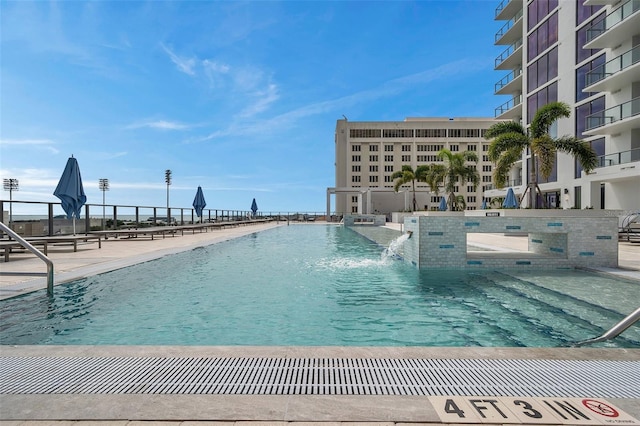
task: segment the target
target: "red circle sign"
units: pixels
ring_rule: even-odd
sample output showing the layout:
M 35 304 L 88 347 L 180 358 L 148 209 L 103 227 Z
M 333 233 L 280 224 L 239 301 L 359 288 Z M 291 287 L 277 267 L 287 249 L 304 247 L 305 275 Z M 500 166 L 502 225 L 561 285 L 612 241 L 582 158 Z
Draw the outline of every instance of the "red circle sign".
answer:
M 583 399 L 582 404 L 588 409 L 593 412 L 603 416 L 610 417 L 614 418 L 619 416 L 619 412 L 613 407 L 603 402 L 591 399 Z

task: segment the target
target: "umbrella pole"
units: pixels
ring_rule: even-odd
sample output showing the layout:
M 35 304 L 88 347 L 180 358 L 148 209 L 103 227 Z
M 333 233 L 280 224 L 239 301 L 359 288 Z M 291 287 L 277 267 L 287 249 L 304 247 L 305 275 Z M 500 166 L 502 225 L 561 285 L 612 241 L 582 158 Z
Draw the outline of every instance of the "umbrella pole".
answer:
M 73 234 L 75 237 L 76 233 L 75 219 L 75 215 L 72 219 L 73 227 Z

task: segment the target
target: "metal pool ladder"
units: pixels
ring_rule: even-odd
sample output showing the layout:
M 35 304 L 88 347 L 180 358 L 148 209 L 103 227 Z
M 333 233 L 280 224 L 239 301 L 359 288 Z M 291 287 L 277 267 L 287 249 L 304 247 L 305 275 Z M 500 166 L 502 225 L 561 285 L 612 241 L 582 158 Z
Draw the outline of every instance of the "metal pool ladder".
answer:
M 600 342 L 612 339 L 618 336 L 628 328 L 635 323 L 640 320 L 640 307 L 634 311 L 618 323 L 611 328 L 610 330 L 598 337 L 581 341 L 573 344 L 572 346 L 581 346 L 587 344 Z
M 44 261 L 47 267 L 47 273 L 35 273 L 30 275 L 45 275 L 47 280 L 47 294 L 52 297 L 53 293 L 54 273 L 54 266 L 52 261 L 45 255 L 22 237 L 16 233 L 3 223 L 0 221 L 0 229 L 12 238 L 22 246 L 27 249 L 39 258 Z M 6 249 L 10 251 L 10 248 Z

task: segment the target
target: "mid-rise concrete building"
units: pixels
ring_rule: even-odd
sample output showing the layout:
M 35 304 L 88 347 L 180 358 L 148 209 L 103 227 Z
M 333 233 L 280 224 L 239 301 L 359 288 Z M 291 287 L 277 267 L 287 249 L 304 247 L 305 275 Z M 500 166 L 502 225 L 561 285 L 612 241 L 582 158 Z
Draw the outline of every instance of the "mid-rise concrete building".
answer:
M 495 60 L 495 69 L 508 72 L 495 86 L 495 94 L 509 96 L 508 100 L 495 110 L 495 118 L 515 120 L 528 127 L 538 108 L 552 101 L 561 101 L 570 105 L 573 111 L 570 119 L 561 119 L 553 130 L 555 136 L 571 135 L 588 141 L 599 156 L 598 167 L 586 175 L 573 157 L 558 152 L 555 169 L 548 180 L 538 179 L 548 205 L 558 207 L 564 203 L 573 208 L 616 209 L 631 211 L 640 211 L 640 0 L 502 0 L 495 12 L 495 20 L 506 22 L 495 35 L 495 44 L 507 47 Z M 517 193 L 522 193 L 526 187 L 530 157 L 527 153 L 512 170 L 511 179 Z M 489 197 L 502 195 L 505 191 L 493 188 L 484 194 Z
M 413 193 L 410 185 L 404 185 L 398 193 L 394 191 L 393 173 L 402 169 L 402 165 L 409 165 L 414 170 L 420 165 L 442 162 L 436 154 L 444 147 L 455 153 L 470 150 L 476 152 L 479 161 L 475 166 L 480 176 L 480 183 L 475 189 L 472 184 L 461 185 L 456 188 L 456 194 L 464 196 L 467 210 L 480 209 L 483 199 L 483 193 L 492 182 L 492 165 L 487 158 L 488 142 L 484 137 L 486 130 L 496 121 L 491 118 L 408 118 L 403 121 L 385 122 L 358 122 L 345 119 L 337 120 L 335 136 L 335 187 L 327 189 L 327 213 L 331 212 L 331 197 L 335 194 L 335 213 L 340 214 L 354 213 L 367 214 L 386 214 L 412 210 Z M 433 210 L 438 208 L 442 192 L 438 195 L 432 192 L 426 183 L 416 182 L 416 197 L 418 210 Z

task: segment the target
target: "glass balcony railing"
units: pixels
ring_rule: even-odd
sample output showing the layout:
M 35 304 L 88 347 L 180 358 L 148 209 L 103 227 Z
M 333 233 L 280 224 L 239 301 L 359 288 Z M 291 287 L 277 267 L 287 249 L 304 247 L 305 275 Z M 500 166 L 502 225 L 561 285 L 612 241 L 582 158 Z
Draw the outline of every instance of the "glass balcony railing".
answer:
M 587 31 L 587 42 L 591 41 L 610 29 L 617 24 L 621 22 L 640 9 L 640 0 L 629 0 L 623 5 L 601 19 L 593 23 L 591 27 Z
M 495 92 L 497 92 L 512 81 L 514 80 L 522 74 L 522 69 L 516 69 L 511 72 L 498 82 L 495 85 Z
M 629 150 L 610 154 L 603 155 L 598 157 L 598 165 L 595 167 L 606 167 L 616 165 L 624 164 L 637 161 L 640 161 L 640 148 L 637 148 Z
M 509 4 L 511 0 L 503 0 L 498 6 L 495 11 L 495 16 L 497 17 L 504 8 L 505 8 L 507 4 Z
M 507 181 L 503 187 L 499 188 L 494 184 L 490 183 L 484 186 L 486 190 L 500 189 L 522 185 L 522 180 L 523 179 L 520 178 L 516 179 Z
M 522 95 L 519 95 L 512 98 L 512 99 L 505 103 L 495 109 L 495 117 L 497 117 L 503 114 L 507 111 L 522 103 Z
M 586 117 L 586 130 L 590 130 L 610 124 L 640 114 L 640 97 L 639 97 L 632 100 Z
M 523 11 L 521 10 L 510 20 L 496 33 L 495 38 L 495 42 L 496 42 L 504 36 L 515 24 L 523 15 Z
M 509 57 L 519 48 L 522 46 L 522 40 L 520 39 L 515 43 L 511 45 L 499 56 L 495 59 L 495 67 L 497 67 Z
M 613 59 L 602 65 L 595 68 L 586 74 L 586 85 L 589 86 L 594 84 L 626 68 L 639 62 L 640 60 L 640 44 L 632 49 Z

